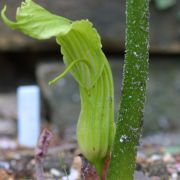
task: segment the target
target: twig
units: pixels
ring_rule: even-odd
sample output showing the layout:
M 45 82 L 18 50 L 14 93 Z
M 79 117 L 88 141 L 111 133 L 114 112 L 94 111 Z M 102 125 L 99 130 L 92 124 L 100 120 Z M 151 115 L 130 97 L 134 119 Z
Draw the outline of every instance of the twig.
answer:
M 43 161 L 47 153 L 50 141 L 51 141 L 53 135 L 52 134 L 48 129 L 44 129 L 41 134 L 36 148 L 35 151 L 35 158 L 36 162 L 35 166 L 36 174 L 36 179 L 39 180 L 45 180 L 44 175 L 43 165 Z

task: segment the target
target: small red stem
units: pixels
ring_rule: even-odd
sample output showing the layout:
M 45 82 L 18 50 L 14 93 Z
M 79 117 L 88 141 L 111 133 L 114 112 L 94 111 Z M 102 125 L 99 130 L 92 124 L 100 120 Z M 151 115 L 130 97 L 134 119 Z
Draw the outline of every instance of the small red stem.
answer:
M 39 140 L 37 146 L 35 150 L 35 159 L 36 163 L 35 167 L 36 171 L 36 179 L 39 180 L 45 180 L 44 176 L 43 163 L 45 157 L 47 153 L 49 145 L 53 135 L 52 134 L 48 129 L 44 129 L 41 134 L 39 138 Z
M 100 179 L 100 177 L 97 173 L 95 167 L 90 164 L 82 155 L 81 157 L 82 161 L 81 174 L 81 179 L 84 180 L 106 180 L 108 169 L 110 161 L 110 156 L 108 155 L 105 160 L 105 162 L 103 168 L 102 176 Z

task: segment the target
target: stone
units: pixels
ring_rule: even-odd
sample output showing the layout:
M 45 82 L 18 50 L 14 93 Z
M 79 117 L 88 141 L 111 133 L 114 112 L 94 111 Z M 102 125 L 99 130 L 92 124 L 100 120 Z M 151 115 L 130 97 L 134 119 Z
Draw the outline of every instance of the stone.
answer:
M 49 63 L 47 64 L 41 64 L 37 67 L 37 71 L 36 72 L 38 81 L 43 95 L 48 104 L 51 115 L 50 114 L 51 120 L 55 123 L 54 125 L 55 127 L 59 127 L 61 130 L 65 127 L 72 126 L 72 125 L 77 123 L 78 117 L 80 110 L 80 99 L 79 95 L 78 86 L 77 84 L 70 74 L 67 75 L 59 81 L 58 81 L 56 85 L 48 86 L 48 82 L 54 78 L 63 71 L 65 65 L 61 64 L 57 64 Z M 115 81 L 120 83 L 122 81 L 118 78 L 122 73 L 122 62 L 120 63 L 121 67 L 119 71 L 117 70 L 117 63 L 113 62 L 115 63 L 112 63 L 113 68 L 116 68 L 114 72 Z M 116 97 L 117 97 L 119 96 L 117 95 L 120 91 L 120 84 L 115 90 Z M 117 105 L 119 99 L 118 98 L 116 99 L 116 103 Z M 117 106 L 116 104 L 116 112 L 117 110 L 118 104 Z M 120 67 L 119 65 L 118 68 Z
M 62 174 L 60 171 L 54 168 L 50 169 L 51 174 L 55 177 L 60 177 Z
M 90 19 L 94 24 L 94 25 L 100 33 L 103 38 L 104 43 L 106 44 L 108 48 L 119 46 L 117 47 L 120 48 L 120 39 L 123 39 L 124 32 L 124 28 L 122 28 L 121 21 L 125 22 L 125 14 L 123 14 L 124 10 L 124 2 L 121 6 L 120 1 L 113 0 L 105 2 L 102 0 L 95 1 L 87 0 L 69 0 L 53 1 L 53 2 L 46 0 L 39 0 L 38 3 L 53 13 L 66 17 L 73 20 L 86 19 Z M 46 41 L 50 46 L 45 46 L 40 42 L 36 42 L 38 41 L 31 38 L 27 37 L 16 31 L 12 31 L 7 27 L 0 21 L 0 40 L 1 38 L 0 45 L 0 49 L 6 50 L 9 49 L 16 51 L 21 50 L 31 49 L 33 51 L 44 50 L 48 50 L 54 48 L 55 41 Z M 16 9 L 20 4 L 21 0 L 8 1 L 6 0 L 1 0 L 0 8 L 1 10 L 6 3 L 7 7 L 7 14 L 10 19 L 15 19 L 15 15 Z M 114 13 L 108 13 L 112 11 Z
M 45 100 L 48 104 L 49 108 L 48 110 L 50 113 L 50 119 L 53 123 L 54 121 L 54 125 L 58 130 L 59 128 L 62 130 L 66 127 L 71 125 L 77 122 L 78 117 L 78 113 L 80 110 L 80 100 L 78 92 L 78 88 L 76 83 L 72 78 L 70 74 L 69 74 L 62 79 L 55 85 L 50 86 L 49 87 L 48 82 L 54 78 L 63 71 L 63 65 L 53 64 L 42 64 L 38 66 L 37 71 L 37 76 L 40 87 Z
M 178 61 L 170 61 L 164 58 L 163 62 L 158 59 L 153 59 L 150 64 L 150 72 L 147 91 L 147 98 L 145 110 L 143 131 L 144 135 L 160 131 L 163 132 L 171 132 L 180 129 L 179 113 L 180 101 L 179 97 L 180 89 L 180 70 L 179 72 L 180 62 Z M 77 121 L 80 110 L 80 101 L 77 83 L 75 82 L 70 73 L 66 76 L 55 85 L 49 86 L 47 82 L 54 78 L 62 72 L 65 66 L 61 63 L 41 63 L 37 68 L 36 74 L 43 96 L 48 104 L 49 109 L 46 109 L 51 113 L 50 118 L 53 122 L 55 127 L 62 130 L 68 126 L 76 126 Z M 123 63 L 122 59 L 113 58 L 109 58 L 112 69 L 114 81 L 115 89 L 115 118 L 117 118 L 117 114 L 119 106 L 119 99 L 121 90 Z
M 11 119 L 0 119 L 0 135 L 4 135 L 2 136 L 6 135 L 15 136 L 16 134 L 16 121 L 15 121 Z
M 139 171 L 135 171 L 134 176 L 134 180 L 151 180 L 149 177 L 145 176 L 143 172 Z
M 18 145 L 16 141 L 6 137 L 2 138 L 0 138 L 0 149 L 3 150 L 12 150 L 16 149 Z
M 174 6 L 175 6 L 176 2 L 176 0 L 155 0 L 156 8 L 159 10 L 165 10 Z
M 16 120 L 17 116 L 16 98 L 16 97 L 15 93 L 1 93 L 0 96 L 0 118 L 3 119 L 9 119 Z
M 16 103 L 16 97 L 15 93 L 1 93 L 0 96 L 0 135 L 6 135 L 15 136 L 16 132 L 16 123 L 17 115 L 16 110 L 17 112 Z
M 168 153 L 164 155 L 163 160 L 165 163 L 172 163 L 176 160 L 175 159 L 170 153 Z
M 180 127 L 180 124 L 179 117 L 180 119 L 178 107 L 180 106 L 180 98 L 178 98 L 180 94 L 180 71 L 179 73 L 180 62 L 175 59 L 175 60 L 170 62 L 167 58 L 163 58 L 163 61 L 158 58 L 150 62 L 150 69 L 148 85 L 147 98 L 145 110 L 145 115 L 144 120 L 145 118 L 144 125 L 146 134 L 147 133 L 151 131 L 159 131 L 157 130 L 166 131 L 178 131 Z
M 91 20 L 97 29 L 100 34 L 102 38 L 103 44 L 105 49 L 110 52 L 116 52 L 123 51 L 124 47 L 125 27 L 125 1 L 121 1 L 113 0 L 109 1 L 99 0 L 94 1 L 90 0 L 64 0 L 58 1 L 38 0 L 38 3 L 52 12 L 65 17 L 72 19 L 72 20 L 87 19 Z M 150 3 L 150 10 L 151 14 L 150 21 L 150 41 L 150 45 L 151 51 L 156 52 L 172 52 L 177 53 L 180 51 L 179 34 L 178 30 L 179 26 L 177 22 L 177 14 L 179 10 L 180 5 L 180 1 L 177 1 L 174 7 L 169 9 L 164 13 L 157 11 L 154 3 Z M 31 50 L 36 52 L 40 50 L 50 51 L 56 48 L 54 39 L 46 41 L 46 46 L 41 42 L 25 36 L 19 32 L 13 31 L 8 28 L 0 21 L 0 50 L 23 51 Z M 0 8 L 1 10 L 6 3 L 7 7 L 7 14 L 10 19 L 15 19 L 15 13 L 16 9 L 20 4 L 21 0 L 1 0 Z

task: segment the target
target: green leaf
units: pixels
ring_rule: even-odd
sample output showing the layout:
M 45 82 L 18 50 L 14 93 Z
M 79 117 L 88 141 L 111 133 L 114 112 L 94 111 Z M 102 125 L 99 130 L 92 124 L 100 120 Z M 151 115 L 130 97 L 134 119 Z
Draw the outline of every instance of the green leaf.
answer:
M 57 43 L 61 45 L 61 51 L 64 56 L 64 63 L 68 66 L 75 60 L 80 59 L 84 59 L 90 63 L 92 67 L 92 73 L 90 70 L 85 64 L 81 63 L 74 66 L 71 70 L 71 72 L 80 85 L 88 88 L 92 87 L 99 77 L 102 72 L 105 57 L 101 50 L 101 44 L 99 35 L 88 20 L 75 21 L 73 22 L 68 19 L 52 14 L 37 4 L 30 0 L 26 0 L 25 2 L 22 2 L 21 7 L 17 9 L 16 20 L 18 22 L 13 22 L 5 16 L 6 7 L 5 6 L 1 13 L 2 18 L 7 25 L 13 29 L 17 29 L 30 36 L 34 38 L 41 39 L 47 39 L 55 36 L 57 40 Z
M 16 14 L 16 21 L 18 22 L 14 22 L 8 19 L 5 14 L 6 10 L 6 5 L 1 12 L 1 16 L 5 23 L 10 27 L 14 29 L 17 29 L 30 36 L 34 38 L 41 39 L 47 39 L 53 36 L 57 36 L 58 34 L 62 34 L 67 32 L 70 29 L 71 21 L 67 19 L 50 13 L 46 10 L 32 1 L 30 0 L 26 0 L 26 1 L 21 3 L 21 7 L 18 8 Z

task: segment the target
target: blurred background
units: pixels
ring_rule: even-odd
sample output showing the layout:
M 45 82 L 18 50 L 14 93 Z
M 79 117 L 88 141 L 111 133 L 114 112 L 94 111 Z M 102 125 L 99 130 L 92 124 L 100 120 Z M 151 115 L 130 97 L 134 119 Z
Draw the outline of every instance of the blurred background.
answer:
M 0 20 L 0 135 L 6 135 L 13 136 L 16 134 L 17 110 L 16 90 L 18 86 L 35 84 L 39 86 L 41 91 L 42 117 L 42 123 L 50 122 L 57 130 L 61 132 L 68 127 L 72 133 L 71 127 L 75 127 L 77 121 L 80 108 L 80 100 L 77 85 L 70 75 L 67 76 L 60 81 L 55 86 L 49 87 L 48 82 L 61 72 L 64 68 L 59 48 L 54 39 L 43 41 L 38 41 L 30 38 L 10 29 L 3 24 L 2 20 Z M 180 130 L 180 113 L 179 109 L 180 105 L 180 1 L 176 0 L 150 0 L 150 66 L 148 86 L 148 92 L 145 111 L 144 122 L 144 135 L 160 132 L 172 132 Z M 125 20 L 125 1 L 115 0 L 58 0 L 35 0 L 40 4 L 52 12 L 57 14 L 74 20 L 85 19 L 87 18 L 91 20 L 101 36 L 103 45 L 103 49 L 108 58 L 112 68 L 114 78 L 116 105 L 116 114 L 118 107 L 118 103 L 120 95 L 124 54 Z M 16 9 L 22 0 L 1 0 L 0 5 L 0 10 L 6 3 L 7 7 L 7 14 L 9 18 L 14 19 Z

